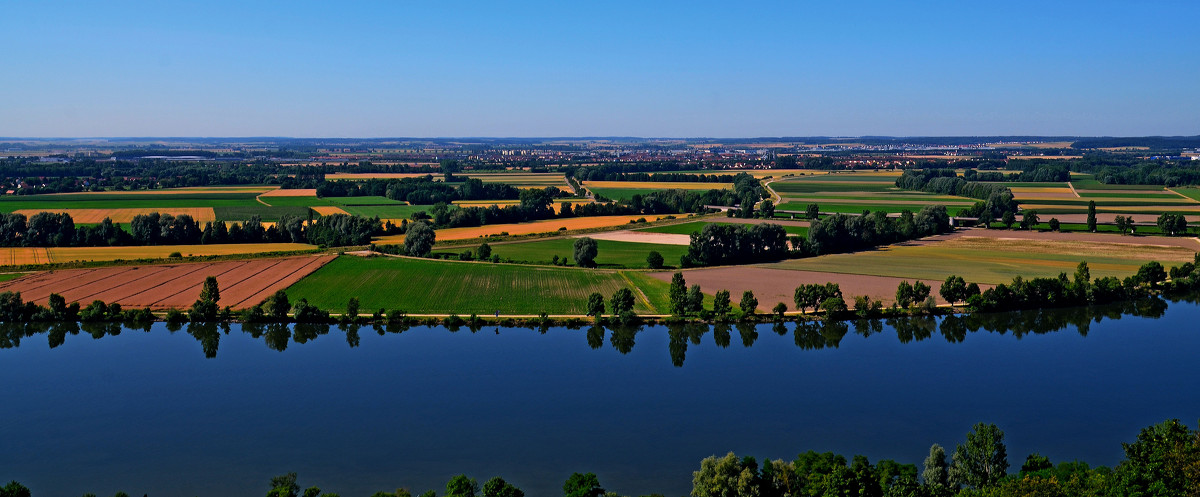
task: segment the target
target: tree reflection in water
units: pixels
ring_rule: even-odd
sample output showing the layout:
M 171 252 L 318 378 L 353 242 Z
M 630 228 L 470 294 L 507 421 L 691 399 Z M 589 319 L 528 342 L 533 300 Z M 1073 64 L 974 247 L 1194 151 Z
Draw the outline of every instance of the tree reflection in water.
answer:
M 803 321 L 791 323 L 794 345 L 803 350 L 837 349 L 852 326 L 856 335 L 866 338 L 884 334 L 885 326 L 893 330 L 901 344 L 924 341 L 937 332 L 949 343 L 963 343 L 970 334 L 982 331 L 1021 338 L 1029 334 L 1043 334 L 1071 328 L 1086 337 L 1092 324 L 1129 316 L 1157 319 L 1165 314 L 1169 303 L 1159 297 L 1103 306 L 953 315 L 941 317 L 923 316 L 881 319 L 859 319 L 848 321 Z M 759 327 L 769 326 L 779 336 L 786 336 L 788 323 L 778 322 L 773 324 L 729 323 L 673 323 L 665 326 L 671 363 L 677 367 L 683 367 L 689 345 L 700 345 L 705 334 L 712 330 L 714 344 L 721 349 L 728 349 L 732 340 L 732 329 L 736 327 L 743 347 L 751 347 L 759 339 Z M 29 323 L 0 323 L 0 349 L 19 347 L 23 341 L 37 335 L 46 334 L 50 349 L 64 345 L 68 335 L 88 334 L 94 339 L 120 335 L 124 331 L 150 332 L 152 323 L 118 323 L 114 322 L 62 323 L 33 322 Z M 303 345 L 331 332 L 333 327 L 327 324 L 280 324 L 246 323 L 241 325 L 242 332 L 255 339 L 262 339 L 269 349 L 284 352 L 291 343 Z M 633 351 L 638 333 L 648 329 L 640 326 L 605 326 L 594 324 L 585 330 L 587 347 L 597 350 L 604 349 L 606 332 L 609 345 L 621 355 Z M 229 323 L 167 323 L 166 328 L 171 334 L 182 329 L 199 342 L 205 358 L 216 358 L 222 335 L 232 332 Z M 361 325 L 345 324 L 337 327 L 351 348 L 359 347 Z M 399 334 L 411 328 L 406 325 L 376 324 L 370 325 L 378 335 Z M 1200 295 L 1174 297 L 1175 302 L 1200 304 Z M 465 324 L 473 334 L 486 326 L 481 320 Z M 543 320 L 528 328 L 543 334 L 550 329 Z M 461 326 L 439 327 L 452 333 L 460 330 Z

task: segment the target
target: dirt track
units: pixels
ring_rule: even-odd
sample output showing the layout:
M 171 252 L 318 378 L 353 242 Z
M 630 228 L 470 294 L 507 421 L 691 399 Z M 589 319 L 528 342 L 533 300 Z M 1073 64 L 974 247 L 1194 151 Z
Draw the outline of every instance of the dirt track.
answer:
M 37 273 L 0 284 L 0 292 L 9 291 L 20 292 L 24 300 L 37 302 L 44 305 L 51 293 L 61 294 L 68 302 L 78 302 L 85 306 L 93 300 L 118 303 L 127 308 L 149 307 L 153 309 L 186 308 L 198 298 L 204 280 L 209 276 L 216 276 L 221 293 L 220 305 L 238 309 L 253 306 L 280 289 L 284 289 L 334 259 L 334 255 L 314 256 L 205 263 L 113 267 L 52 271 Z

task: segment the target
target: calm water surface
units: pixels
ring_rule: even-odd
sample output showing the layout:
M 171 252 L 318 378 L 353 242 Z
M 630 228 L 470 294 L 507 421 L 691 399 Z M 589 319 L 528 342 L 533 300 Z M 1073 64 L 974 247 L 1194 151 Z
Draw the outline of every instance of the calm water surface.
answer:
M 296 470 L 302 486 L 316 485 L 349 497 L 402 487 L 441 490 L 449 476 L 464 472 L 482 481 L 499 474 L 534 496 L 561 495 L 561 484 L 571 472 L 596 472 L 605 488 L 625 494 L 685 495 L 702 457 L 728 452 L 789 460 L 810 449 L 920 464 L 933 442 L 953 448 L 976 421 L 995 422 L 1006 431 L 1011 463 L 1017 466 L 1029 452 L 1111 466 L 1122 457 L 1120 442 L 1132 440 L 1140 428 L 1173 417 L 1192 424 L 1200 414 L 1200 380 L 1194 361 L 1200 346 L 1200 306 L 1173 303 L 1107 313 L 1103 319 L 1085 310 L 993 315 L 985 322 L 957 318 L 848 323 L 833 326 L 645 328 L 639 331 L 485 328 L 477 330 L 414 327 L 403 331 L 314 327 L 186 327 L 173 333 L 160 322 L 149 329 L 63 327 L 45 334 L 9 328 L 0 343 L 0 480 L 23 481 L 38 496 L 129 493 L 169 496 L 263 495 L 272 475 Z

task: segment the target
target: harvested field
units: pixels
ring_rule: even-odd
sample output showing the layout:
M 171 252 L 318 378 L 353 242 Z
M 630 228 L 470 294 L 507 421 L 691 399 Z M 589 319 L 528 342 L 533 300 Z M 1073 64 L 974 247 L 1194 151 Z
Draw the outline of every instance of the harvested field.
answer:
M 597 233 L 593 233 L 585 235 L 579 235 L 579 237 L 589 237 L 598 240 L 608 240 L 613 241 L 668 245 L 677 245 L 688 246 L 690 243 L 690 235 L 686 234 L 660 233 L 624 230 Z
M 336 214 L 350 214 L 344 210 L 340 207 L 334 206 L 312 206 L 311 209 L 321 215 L 324 216 Z
M 1191 261 L 1200 243 L 1190 239 L 1152 237 L 1124 237 L 1106 234 L 1019 232 L 977 229 L 854 253 L 829 255 L 761 265 L 768 268 L 898 277 L 912 277 L 941 281 L 950 275 L 959 275 L 969 281 L 984 284 L 1008 283 L 1014 276 L 1033 277 L 1055 277 L 1061 272 L 1072 273 L 1079 262 L 1088 261 L 1093 277 L 1110 276 L 1124 277 L 1134 274 L 1141 265 L 1150 261 L 1159 261 L 1165 266 Z
M 802 284 L 823 284 L 829 282 L 838 283 L 846 299 L 852 305 L 854 296 L 864 295 L 888 303 L 894 301 L 897 286 L 902 281 L 914 282 L 916 279 L 813 271 L 793 271 L 750 266 L 732 266 L 725 267 L 684 270 L 683 274 L 688 285 L 699 284 L 704 292 L 711 295 L 720 290 L 728 290 L 736 301 L 745 290 L 752 290 L 759 302 L 758 311 L 767 313 L 778 303 L 782 302 L 791 310 L 796 310 L 793 298 L 795 288 Z M 670 282 L 674 272 L 653 272 L 650 276 L 665 282 Z M 936 293 L 942 281 L 922 280 L 934 289 L 932 293 L 940 304 L 944 303 Z
M 174 252 L 178 252 L 185 256 L 207 256 L 297 251 L 317 249 L 313 245 L 289 243 L 264 243 L 257 244 L 166 245 L 162 246 L 119 247 L 56 247 L 50 248 L 30 247 L 0 248 L 0 265 L 22 265 L 56 263 L 79 261 L 103 261 L 149 259 L 164 259 Z
M 558 232 L 560 227 L 571 230 L 613 227 L 627 224 L 642 216 L 594 216 L 588 217 L 542 220 L 525 223 L 509 224 L 499 224 L 474 227 L 453 228 L 436 230 L 436 240 L 465 240 L 507 233 L 511 235 L 522 235 L 535 233 Z M 395 235 L 378 238 L 375 243 L 386 244 L 396 244 L 403 243 L 404 235 Z M 661 218 L 652 216 L 646 218 L 651 221 Z
M 221 293 L 220 307 L 229 306 L 238 309 L 253 306 L 278 290 L 286 288 L 337 257 L 331 255 L 221 262 L 112 267 L 90 269 L 60 270 L 37 273 L 0 284 L 0 291 L 20 292 L 24 300 L 45 304 L 51 293 L 61 294 L 68 302 L 79 302 L 83 306 L 95 300 L 121 304 L 125 308 L 188 308 L 199 296 L 204 280 L 209 276 L 216 276 Z
M 22 209 L 14 212 L 29 217 L 40 212 L 68 213 L 76 224 L 94 224 L 102 222 L 104 218 L 109 218 L 115 223 L 130 223 L 135 216 L 157 212 L 161 214 L 170 214 L 174 216 L 188 215 L 200 223 L 215 221 L 216 216 L 212 207 L 165 207 L 163 208 L 125 208 L 103 209 Z
M 262 197 L 316 197 L 316 189 L 286 189 L 278 188 L 259 195 Z

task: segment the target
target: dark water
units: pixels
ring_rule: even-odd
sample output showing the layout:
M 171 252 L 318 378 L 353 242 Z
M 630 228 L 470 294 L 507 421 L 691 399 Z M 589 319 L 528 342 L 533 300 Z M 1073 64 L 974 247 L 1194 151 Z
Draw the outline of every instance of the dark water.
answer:
M 150 328 L 4 328 L 0 352 L 0 480 L 18 479 L 40 496 L 129 493 L 169 496 L 264 495 L 270 476 L 297 470 L 302 486 L 316 485 L 349 497 L 398 488 L 441 489 L 449 477 L 462 471 L 482 481 L 499 474 L 534 496 L 557 495 L 570 472 L 596 472 L 605 488 L 625 494 L 685 495 L 701 458 L 725 452 L 788 459 L 810 449 L 920 463 L 934 441 L 952 449 L 976 421 L 995 422 L 1006 431 L 1011 463 L 1017 466 L 1029 452 L 1111 466 L 1122 457 L 1120 442 L 1132 440 L 1140 428 L 1173 417 L 1192 424 L 1200 414 L 1200 377 L 1194 360 L 1200 347 L 1200 307 L 1192 303 L 1144 304 L 1117 309 L 998 314 L 982 319 L 926 319 L 805 326 L 649 328 L 629 330 L 428 329 L 389 330 L 312 327 L 193 327 L 171 332 L 161 322 Z

